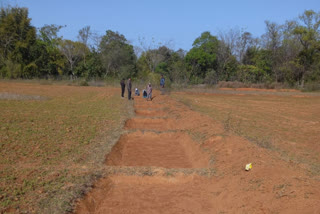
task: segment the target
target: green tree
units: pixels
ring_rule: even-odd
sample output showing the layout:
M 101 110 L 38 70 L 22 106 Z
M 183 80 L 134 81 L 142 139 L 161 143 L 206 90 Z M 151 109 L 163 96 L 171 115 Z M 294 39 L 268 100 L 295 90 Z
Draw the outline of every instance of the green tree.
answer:
M 57 77 L 59 75 L 63 75 L 65 60 L 61 52 L 60 51 L 58 46 L 62 38 L 58 36 L 58 33 L 63 26 L 55 25 L 45 25 L 40 28 L 38 34 L 36 43 L 33 48 L 32 52 L 35 57 L 35 63 L 38 68 L 39 77 L 43 77 L 47 78 L 51 76 Z
M 87 57 L 86 67 L 86 71 L 83 73 L 85 78 L 89 79 L 94 78 L 102 77 L 103 75 L 103 71 L 104 71 L 101 60 L 101 58 L 98 53 L 94 48 L 89 54 Z
M 297 21 L 286 21 L 282 26 L 282 43 L 279 49 L 278 56 L 278 63 L 279 79 L 283 82 L 290 83 L 288 84 L 293 86 L 296 82 L 297 80 L 294 70 L 300 70 L 298 69 L 294 69 L 294 65 L 298 65 L 295 62 L 298 56 L 300 51 L 302 50 L 302 46 L 299 40 L 297 35 L 293 33 L 295 29 L 298 25 Z
M 253 65 L 240 65 L 238 71 L 237 69 L 238 80 L 245 83 L 259 83 L 266 82 L 266 79 L 268 76 L 264 70 Z
M 137 72 L 137 77 L 142 80 L 147 80 L 147 77 L 150 72 L 151 72 L 149 68 L 147 58 L 145 52 L 143 52 L 137 61 L 136 65 L 138 73 Z
M 208 70 L 217 70 L 218 65 L 217 56 L 219 43 L 218 39 L 214 36 L 211 35 L 210 32 L 203 32 L 200 37 L 197 38 L 193 43 L 193 47 L 186 55 L 186 59 L 185 57 L 189 70 L 191 71 L 191 75 L 194 77 L 204 79 Z
M 219 51 L 217 55 L 218 64 L 218 68 L 217 71 L 214 71 L 214 75 L 212 70 L 210 74 L 206 75 L 206 79 L 210 77 L 214 77 L 214 80 L 209 80 L 210 84 L 216 83 L 219 81 L 234 81 L 236 77 L 236 72 L 238 64 L 239 64 L 237 60 L 236 61 L 236 56 L 232 55 L 231 49 L 231 42 L 226 43 L 226 36 L 224 36 L 224 37 L 219 43 Z
M 304 68 L 300 70 L 298 77 L 299 86 L 303 87 L 304 85 L 306 74 L 312 74 L 312 69 L 313 63 L 318 59 L 317 54 L 319 51 L 319 41 L 320 33 L 319 35 L 320 19 L 320 12 L 317 13 L 312 10 L 306 10 L 300 17 L 299 15 L 300 24 L 295 28 L 293 33 L 298 36 L 298 38 L 302 46 L 302 50 L 300 52 L 296 61 L 298 63 Z
M 28 16 L 28 8 L 10 7 L 5 8 L 1 8 L 0 13 L 0 68 L 2 75 L 11 78 L 24 78 L 22 77 L 30 78 L 32 74 L 29 73 L 30 70 L 32 73 L 36 70 L 33 56 L 34 55 L 30 54 L 32 47 L 36 41 L 36 29 L 31 24 L 31 20 Z
M 185 60 L 185 51 L 181 49 L 180 49 L 176 51 L 172 51 L 170 57 L 167 61 L 168 66 L 167 67 L 168 72 L 163 74 L 173 82 L 180 84 L 183 83 L 187 83 L 189 80 L 189 76 L 190 78 L 189 71 L 188 73 L 187 68 Z
M 101 60 L 103 67 L 105 71 L 105 76 L 113 76 L 122 78 L 123 77 L 125 78 L 130 76 L 135 75 L 136 69 L 135 65 L 136 63 L 136 56 L 134 52 L 133 46 L 129 44 L 124 35 L 117 33 L 119 32 L 114 32 L 110 30 L 107 30 L 105 35 L 102 38 L 99 47 L 100 52 L 101 56 Z
M 247 74 L 251 77 L 249 78 L 243 78 L 239 79 L 239 81 L 246 80 L 244 81 L 249 82 L 251 81 L 255 83 L 270 80 L 272 73 L 272 54 L 270 50 L 262 49 L 255 47 L 250 47 L 246 52 L 243 59 L 244 65 L 247 65 L 241 67 L 241 72 L 245 72 L 247 71 L 251 74 Z

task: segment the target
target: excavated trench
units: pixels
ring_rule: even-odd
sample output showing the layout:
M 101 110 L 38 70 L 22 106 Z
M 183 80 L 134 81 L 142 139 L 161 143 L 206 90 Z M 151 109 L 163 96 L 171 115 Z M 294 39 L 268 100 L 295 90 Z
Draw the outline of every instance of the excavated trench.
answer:
M 149 166 L 169 168 L 202 168 L 208 166 L 209 158 L 201 152 L 198 146 L 190 138 L 186 133 L 162 133 L 158 134 L 153 132 L 135 132 L 122 136 L 118 142 L 113 148 L 109 155 L 107 155 L 106 164 L 112 166 Z
M 101 179 L 95 183 L 92 189 L 77 205 L 74 213 L 83 214 L 152 214 L 191 213 L 195 214 L 224 213 L 320 213 L 320 194 L 318 177 L 310 177 L 306 174 L 311 172 L 301 168 L 292 162 L 288 163 L 278 156 L 278 154 L 260 147 L 242 138 L 224 130 L 221 124 L 210 118 L 198 113 L 165 95 L 161 96 L 158 91 L 154 100 L 148 102 L 140 97 L 135 97 L 134 102 L 136 116 L 128 120 L 125 126 L 123 134 L 108 154 L 106 154 L 105 166 L 107 177 Z M 246 164 L 252 162 L 253 168 L 249 171 L 244 170 Z M 194 138 L 199 141 L 194 142 Z
M 134 167 L 159 167 L 173 170 L 178 169 L 182 170 L 187 169 L 200 169 L 207 168 L 209 164 L 209 155 L 203 152 L 198 144 L 192 140 L 188 134 L 178 129 L 178 125 L 175 119 L 175 115 L 166 111 L 169 107 L 164 107 L 166 99 L 163 99 L 161 104 L 154 101 L 148 102 L 138 97 L 135 101 L 135 112 L 137 117 L 129 119 L 125 124 L 124 128 L 131 132 L 122 135 L 109 154 L 107 154 L 105 162 L 107 166 L 116 167 Z M 174 177 L 158 175 L 154 176 L 129 176 L 116 174 L 103 179 L 96 183 L 93 189 L 78 205 L 75 213 L 81 214 L 88 213 L 100 214 L 105 213 L 156 213 L 212 213 L 210 199 L 210 195 L 206 195 L 203 183 L 208 180 L 195 181 L 193 176 L 176 175 Z
M 145 109 L 147 110 L 135 110 L 135 114 L 138 116 L 151 117 L 163 117 L 167 116 L 167 113 L 165 111 L 159 110 L 151 110 Z
M 81 214 L 86 214 L 90 213 L 95 214 L 124 214 L 129 213 L 142 214 L 159 213 L 163 214 L 176 213 L 202 213 L 206 214 L 216 213 L 213 207 L 212 199 L 212 195 L 210 191 L 208 191 L 208 180 L 183 176 L 168 177 L 158 176 L 147 177 L 131 176 L 124 176 L 118 175 L 103 179 L 98 182 L 89 196 L 85 198 L 79 206 L 76 213 Z

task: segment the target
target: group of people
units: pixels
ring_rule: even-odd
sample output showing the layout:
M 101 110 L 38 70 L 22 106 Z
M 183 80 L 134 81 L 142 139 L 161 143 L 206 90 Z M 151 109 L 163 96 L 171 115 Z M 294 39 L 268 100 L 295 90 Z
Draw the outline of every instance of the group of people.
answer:
M 152 88 L 151 83 L 149 83 L 146 88 L 147 89 L 144 89 L 142 94 L 144 99 L 145 98 L 148 100 L 146 101 L 151 100 L 152 102 Z M 138 89 L 136 87 L 136 91 L 135 95 L 139 96 L 140 94 Z
M 127 83 L 125 83 L 125 79 L 124 78 L 120 81 L 121 89 L 121 97 L 124 97 L 124 95 L 126 84 L 127 86 L 128 96 L 128 100 L 130 100 L 132 99 L 131 94 L 132 96 L 132 84 L 131 79 L 130 77 L 127 81 Z M 152 101 L 152 87 L 150 82 L 145 89 L 143 91 L 143 97 L 147 99 L 147 101 L 150 100 Z M 164 88 L 165 82 L 165 80 L 162 74 L 160 81 L 160 87 L 163 88 Z M 135 91 L 135 95 L 139 96 L 140 94 L 139 90 L 136 87 Z

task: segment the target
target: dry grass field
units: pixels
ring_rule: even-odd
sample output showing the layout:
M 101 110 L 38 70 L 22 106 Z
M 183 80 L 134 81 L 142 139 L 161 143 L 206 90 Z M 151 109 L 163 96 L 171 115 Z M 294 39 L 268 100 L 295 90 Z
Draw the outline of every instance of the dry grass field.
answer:
M 22 213 L 26 211 L 37 213 L 62 213 L 72 209 L 72 201 L 81 195 L 85 186 L 102 174 L 104 155 L 111 149 L 112 145 L 105 143 L 115 141 L 120 134 L 124 121 L 128 115 L 126 100 L 120 99 L 119 89 L 104 87 L 87 87 L 33 84 L 29 83 L 0 82 L 0 212 L 13 212 Z
M 225 129 L 233 132 L 255 143 L 261 147 L 279 152 L 284 159 L 295 163 L 308 170 L 312 174 L 320 176 L 320 94 L 315 93 L 311 94 L 286 91 L 286 92 L 273 90 L 251 89 L 230 89 L 228 90 L 217 90 L 206 93 L 178 92 L 172 95 L 178 100 L 181 101 L 193 109 L 211 117 L 223 124 Z

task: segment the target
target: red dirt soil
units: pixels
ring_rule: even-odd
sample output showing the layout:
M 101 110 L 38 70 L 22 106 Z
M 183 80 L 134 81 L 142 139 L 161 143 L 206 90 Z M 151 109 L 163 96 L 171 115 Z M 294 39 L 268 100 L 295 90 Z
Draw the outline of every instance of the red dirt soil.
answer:
M 94 213 L 98 214 L 109 213 L 143 213 L 147 214 L 154 213 L 212 213 L 213 210 L 212 197 L 211 193 L 207 191 L 208 182 L 199 177 L 187 177 L 180 175 L 172 178 L 156 176 L 152 177 L 120 176 L 115 176 L 102 180 L 97 184 L 92 192 L 91 197 L 87 199 L 85 204 L 81 204 L 79 213 Z
M 135 132 L 121 137 L 118 143 L 113 148 L 111 152 L 106 159 L 106 165 L 125 166 L 152 166 L 168 168 L 198 168 L 207 167 L 208 165 L 209 158 L 205 158 L 205 156 L 187 134 L 181 133 L 164 133 L 158 134 L 151 132 L 144 133 L 140 132 Z
M 126 129 L 138 129 L 145 130 L 154 129 L 167 132 L 158 134 L 150 132 L 145 133 L 135 132 L 122 136 L 107 158 L 106 164 L 122 166 L 126 165 L 135 166 L 157 166 L 170 168 L 175 167 L 213 167 L 216 171 L 216 176 L 210 177 L 193 174 L 189 175 L 177 174 L 172 177 L 159 173 L 155 175 L 142 177 L 136 176 L 114 175 L 100 180 L 78 205 L 75 213 L 164 213 L 320 213 L 320 198 L 319 179 L 309 177 L 304 169 L 290 162 L 283 161 L 276 152 L 262 148 L 240 137 L 225 131 L 220 123 L 191 109 L 167 96 L 161 96 L 156 93 L 157 97 L 150 104 L 139 98 L 135 99 L 136 107 L 145 105 L 158 107 L 168 106 L 175 112 L 174 117 L 170 112 L 166 115 L 169 119 L 133 118 L 126 123 Z M 198 165 L 196 160 L 202 155 L 206 161 L 208 154 L 213 155 L 214 163 L 210 165 L 202 161 Z M 244 170 L 245 165 L 250 162 L 254 165 L 251 171 Z M 198 140 L 198 144 L 185 136 L 189 133 Z M 177 133 L 169 133 L 170 130 L 181 130 Z
M 138 116 L 142 116 L 157 117 L 163 117 L 167 115 L 164 111 L 158 110 L 135 110 L 136 115 Z
M 230 91 L 234 90 L 235 91 L 252 91 L 269 92 L 300 92 L 299 90 L 293 89 L 268 89 L 252 88 L 219 88 L 219 90 Z
M 161 131 L 168 130 L 172 130 L 175 128 L 175 124 L 173 120 L 172 119 L 162 118 L 134 118 L 130 119 L 126 122 L 125 127 L 127 129 L 133 129 L 152 130 L 156 130 Z

